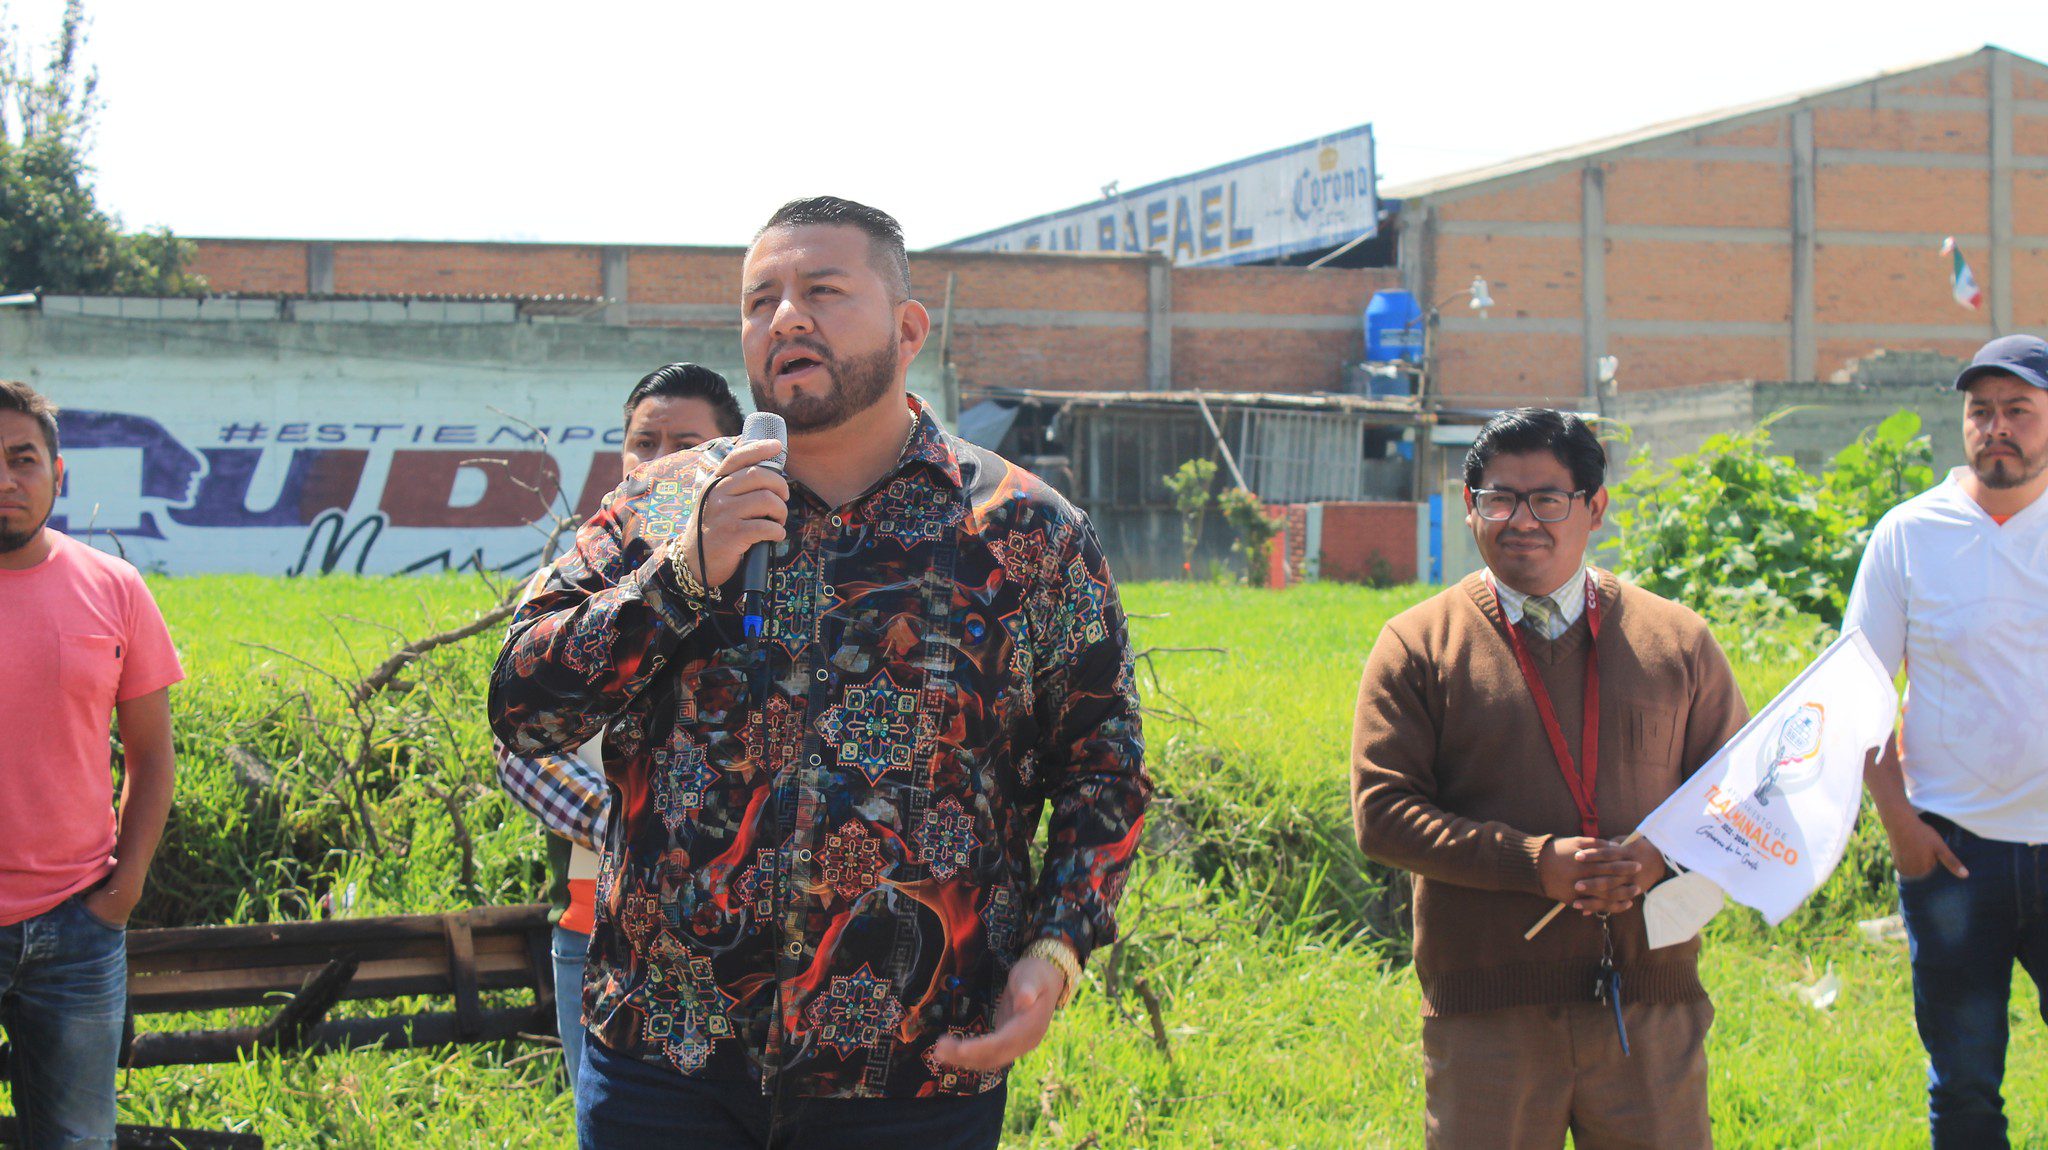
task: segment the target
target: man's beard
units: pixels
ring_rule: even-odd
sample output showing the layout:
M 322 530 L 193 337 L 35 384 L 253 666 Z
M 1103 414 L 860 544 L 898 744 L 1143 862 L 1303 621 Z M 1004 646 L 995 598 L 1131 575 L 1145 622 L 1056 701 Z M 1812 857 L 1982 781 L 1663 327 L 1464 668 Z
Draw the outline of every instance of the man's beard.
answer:
M 1978 480 L 1987 488 L 1995 490 L 2006 490 L 2023 486 L 2037 478 L 2048 468 L 2048 455 L 2038 460 L 2028 458 L 2017 446 L 2007 445 L 2014 454 L 1990 456 L 1982 452 L 1970 460 L 1970 465 Z
M 815 354 L 832 385 L 824 395 L 794 390 L 786 403 L 777 404 L 772 385 L 749 376 L 750 389 L 757 409 L 782 415 L 791 433 L 817 433 L 837 428 L 876 404 L 887 394 L 896 376 L 899 363 L 899 348 L 891 341 L 873 353 L 841 359 L 828 353 L 820 346 L 804 339 L 791 342 Z M 771 365 L 781 349 L 772 349 L 768 361 Z
M 32 526 L 23 531 L 17 532 L 0 527 L 0 555 L 8 554 L 22 549 L 35 541 L 53 511 L 54 502 Z

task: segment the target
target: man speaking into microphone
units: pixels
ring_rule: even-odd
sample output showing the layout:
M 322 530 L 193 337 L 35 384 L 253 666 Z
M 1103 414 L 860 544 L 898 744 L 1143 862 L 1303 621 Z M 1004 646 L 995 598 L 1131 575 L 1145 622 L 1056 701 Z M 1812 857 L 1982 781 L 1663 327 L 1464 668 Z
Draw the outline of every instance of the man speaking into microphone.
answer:
M 583 1147 L 996 1147 L 1002 1123 L 1004 1068 L 1038 1044 L 1092 951 L 1115 936 L 1114 912 L 1149 798 L 1125 618 L 1087 519 L 1037 478 L 946 432 L 904 385 L 931 321 L 911 292 L 900 226 L 883 211 L 825 196 L 783 205 L 757 236 L 742 271 L 742 345 L 756 407 L 786 420 L 788 445 L 773 441 L 718 440 L 640 469 L 582 531 L 546 587 L 518 613 L 492 679 L 491 716 L 499 739 L 523 754 L 575 746 L 609 722 L 604 762 L 618 799 L 600 874 L 584 1014 L 590 1029 L 576 1104 Z M 768 547 L 765 588 L 742 596 L 747 553 Z M 1044 857 L 1031 857 L 1040 815 L 1049 816 Z

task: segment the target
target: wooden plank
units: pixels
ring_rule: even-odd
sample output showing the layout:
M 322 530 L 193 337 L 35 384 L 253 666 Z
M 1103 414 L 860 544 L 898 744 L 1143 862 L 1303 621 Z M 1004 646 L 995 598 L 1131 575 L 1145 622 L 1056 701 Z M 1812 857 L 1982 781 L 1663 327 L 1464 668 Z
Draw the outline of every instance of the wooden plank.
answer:
M 460 915 L 449 915 L 443 921 L 448 937 L 450 959 L 447 970 L 452 978 L 459 1034 L 465 1039 L 472 1038 L 480 1022 L 481 1006 L 478 983 L 478 959 L 467 917 Z
M 555 1018 L 555 987 L 551 936 L 528 935 L 528 959 L 534 985 L 537 1010 L 545 1012 L 550 1019 Z
M 372 1047 L 393 1050 L 474 1042 L 504 1041 L 553 1033 L 552 1013 L 526 1007 L 481 1011 L 473 1037 L 462 1038 L 462 1025 L 453 1013 L 436 1013 L 377 1019 L 350 1019 L 325 1022 L 312 1029 L 300 1049 L 301 1055 Z M 126 1064 L 132 1068 L 231 1063 L 255 1050 L 258 1027 L 213 1031 L 137 1033 Z
M 414 939 L 434 942 L 445 938 L 440 915 L 408 915 L 302 922 L 285 922 L 235 926 L 209 926 L 134 930 L 129 933 L 128 946 L 130 957 L 168 952 L 234 949 L 254 950 L 270 946 L 307 944 L 323 946 Z M 509 907 L 478 907 L 468 912 L 473 933 L 481 934 L 532 929 L 549 930 L 547 904 L 526 904 Z
M 294 994 L 322 965 L 169 973 L 130 980 L 129 1007 L 133 1014 L 149 1014 L 241 1006 L 276 1005 L 276 996 Z M 456 992 L 445 955 L 363 963 L 341 997 L 352 1000 L 422 995 L 448 995 Z M 528 955 L 522 950 L 476 956 L 477 986 L 479 990 L 532 989 L 534 978 Z
M 133 930 L 131 946 L 134 953 L 258 947 L 297 944 L 336 945 L 412 939 L 435 940 L 443 937 L 440 914 L 329 920 L 310 922 L 281 922 L 235 926 L 208 926 Z M 547 907 L 543 903 L 517 906 L 477 908 L 471 912 L 473 932 L 486 933 L 546 928 Z
M 177 972 L 256 969 L 265 966 L 317 966 L 347 953 L 365 961 L 423 958 L 445 960 L 448 951 L 445 932 L 432 937 L 358 942 L 340 945 L 329 943 L 282 942 L 250 950 L 208 947 L 131 956 L 130 977 Z M 531 936 L 550 937 L 548 930 L 471 932 L 480 953 L 523 953 Z

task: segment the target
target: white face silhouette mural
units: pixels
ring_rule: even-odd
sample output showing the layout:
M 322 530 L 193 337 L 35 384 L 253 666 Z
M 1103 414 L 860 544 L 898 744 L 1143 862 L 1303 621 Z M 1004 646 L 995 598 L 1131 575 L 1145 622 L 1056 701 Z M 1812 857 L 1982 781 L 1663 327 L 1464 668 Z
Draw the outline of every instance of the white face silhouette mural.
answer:
M 61 446 L 69 470 L 50 525 L 105 550 L 119 551 L 142 567 L 175 573 L 235 571 L 276 574 L 416 572 L 468 568 L 519 571 L 532 567 L 555 516 L 591 512 L 619 479 L 620 427 L 590 423 L 591 405 L 579 404 L 583 421 L 531 426 L 492 414 L 488 421 L 348 418 L 346 399 L 320 403 L 322 418 L 287 422 L 173 404 L 148 412 L 66 407 L 59 416 Z

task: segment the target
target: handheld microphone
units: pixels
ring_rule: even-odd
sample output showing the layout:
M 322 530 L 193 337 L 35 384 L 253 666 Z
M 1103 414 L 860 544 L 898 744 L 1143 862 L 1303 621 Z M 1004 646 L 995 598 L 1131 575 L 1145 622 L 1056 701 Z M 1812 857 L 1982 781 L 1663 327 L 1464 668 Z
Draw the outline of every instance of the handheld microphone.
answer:
M 767 575 L 770 544 L 764 541 L 751 546 L 745 556 L 743 588 L 740 599 L 744 636 L 750 639 L 758 639 L 764 634 Z M 772 412 L 756 411 L 746 417 L 738 443 L 742 445 L 762 440 L 772 440 L 784 446 L 776 456 L 760 465 L 782 473 L 787 457 L 787 428 L 784 418 Z

